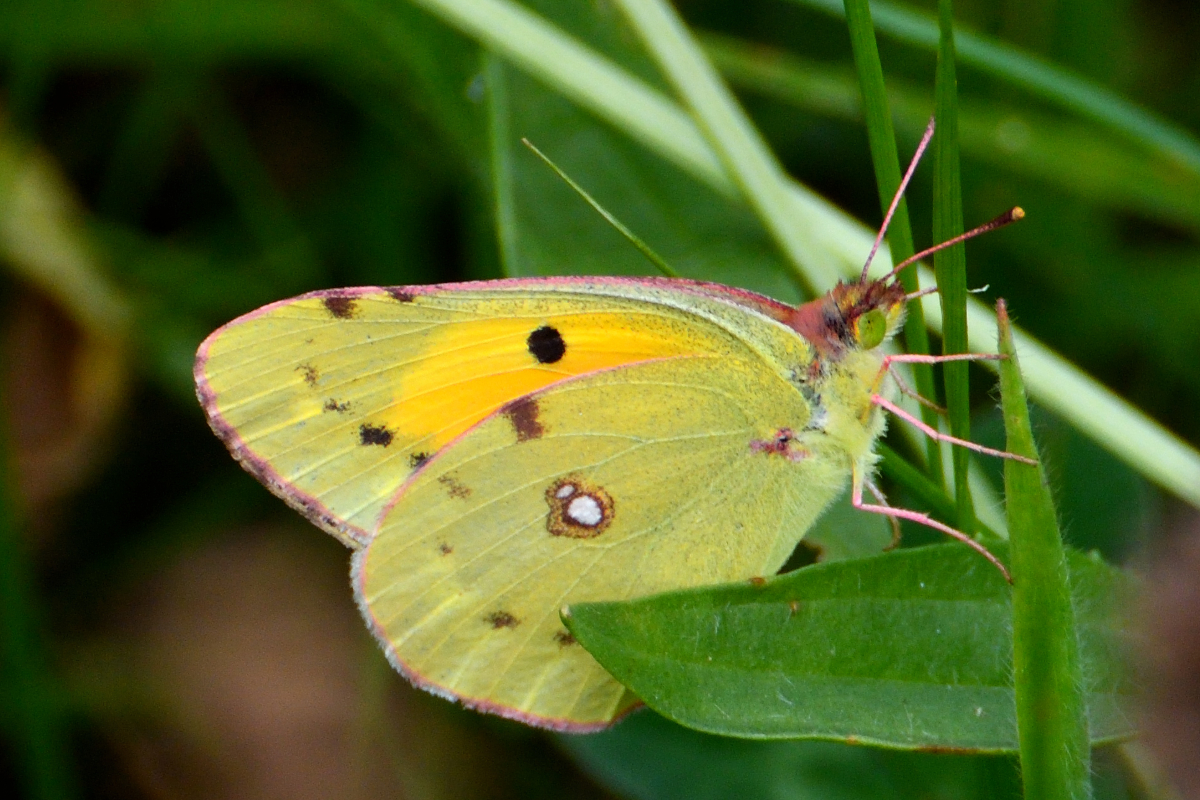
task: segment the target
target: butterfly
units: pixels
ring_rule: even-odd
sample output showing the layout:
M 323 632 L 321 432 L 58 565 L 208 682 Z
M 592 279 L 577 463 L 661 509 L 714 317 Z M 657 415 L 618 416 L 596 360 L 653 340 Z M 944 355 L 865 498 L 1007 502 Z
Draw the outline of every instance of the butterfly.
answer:
M 965 541 L 1004 568 L 976 542 L 921 513 L 864 503 L 886 408 L 920 425 L 889 400 L 889 366 L 896 360 L 939 361 L 946 357 L 884 355 L 911 298 L 894 278 L 903 264 L 884 278 L 840 284 L 824 296 L 796 307 L 724 285 L 672 278 L 529 278 L 426 286 L 370 287 L 320 291 L 265 306 L 219 328 L 200 345 L 194 370 L 198 395 L 211 427 L 241 464 L 284 501 L 352 549 L 352 583 L 359 609 L 393 665 L 415 685 L 474 708 L 560 731 L 600 730 L 640 703 L 575 641 L 559 617 L 567 603 L 631 598 L 667 590 L 773 575 L 809 528 L 850 482 L 855 506 L 936 527 Z M 926 433 L 996 455 L 1007 455 L 948 437 L 926 427 Z M 950 243 L 1005 223 L 1000 218 Z

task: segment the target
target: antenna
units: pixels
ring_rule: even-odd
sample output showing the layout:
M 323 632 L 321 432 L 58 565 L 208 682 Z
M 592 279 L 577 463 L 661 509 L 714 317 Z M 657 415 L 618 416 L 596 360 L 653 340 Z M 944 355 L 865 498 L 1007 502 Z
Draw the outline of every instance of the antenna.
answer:
M 1026 215 L 1021 207 L 1013 207 L 1013 208 L 984 224 L 951 239 L 936 245 L 916 254 L 897 265 L 888 275 L 880 280 L 886 281 L 894 277 L 904 268 L 932 254 L 982 234 L 1005 226 L 1021 219 Z
M 887 231 L 893 216 L 912 176 L 933 135 L 935 126 L 935 118 L 931 118 L 927 126 L 904 176 L 892 200 L 870 252 L 867 258 L 860 276 L 859 283 L 865 283 L 869 268 L 878 250 Z

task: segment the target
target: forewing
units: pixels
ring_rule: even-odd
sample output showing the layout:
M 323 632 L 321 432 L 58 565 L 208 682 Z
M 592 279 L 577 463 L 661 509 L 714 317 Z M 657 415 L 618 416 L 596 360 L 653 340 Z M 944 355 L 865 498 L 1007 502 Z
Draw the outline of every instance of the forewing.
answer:
M 772 574 L 843 484 L 849 466 L 842 452 L 824 450 L 821 434 L 803 432 L 811 413 L 801 393 L 754 358 L 690 356 L 629 365 L 562 382 L 517 402 L 482 421 L 427 464 L 401 490 L 382 518 L 374 539 L 355 558 L 355 587 L 363 612 L 395 664 L 417 684 L 475 707 L 557 729 L 586 730 L 606 726 L 634 701 L 569 635 L 559 620 L 559 609 L 568 602 L 621 599 L 674 588 Z
M 365 544 L 384 504 L 411 473 L 453 439 L 508 402 L 560 380 L 606 368 L 677 355 L 726 354 L 739 347 L 737 337 L 717 325 L 696 325 L 675 308 L 640 299 L 637 281 L 603 284 L 509 281 L 437 287 L 375 288 L 320 292 L 267 306 L 218 329 L 199 349 L 195 369 L 198 393 L 212 426 L 243 465 L 276 493 L 320 526 L 353 547 Z M 680 294 L 653 284 L 664 297 Z

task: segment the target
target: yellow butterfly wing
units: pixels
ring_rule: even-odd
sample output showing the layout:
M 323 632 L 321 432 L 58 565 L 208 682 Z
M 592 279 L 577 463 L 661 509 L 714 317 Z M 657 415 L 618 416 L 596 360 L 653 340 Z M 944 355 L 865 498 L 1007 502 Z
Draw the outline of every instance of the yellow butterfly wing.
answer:
M 752 340 L 732 336 L 723 353 L 675 356 L 605 370 L 557 383 L 513 402 L 478 423 L 416 472 L 385 511 L 373 540 L 354 559 L 355 589 L 361 608 L 395 666 L 418 685 L 473 707 L 555 729 L 579 731 L 605 727 L 636 701 L 571 638 L 558 618 L 566 602 L 622 599 L 670 589 L 775 573 L 811 524 L 844 486 L 851 462 L 842 446 L 808 423 L 813 420 L 810 404 L 790 380 L 786 362 L 769 363 L 752 343 L 788 339 L 764 321 Z M 710 319 L 678 314 L 692 331 L 718 327 Z
M 214 430 L 247 469 L 311 521 L 356 548 L 368 541 L 382 507 L 410 474 L 447 443 L 510 400 L 568 377 L 629 363 L 684 354 L 724 352 L 730 333 L 713 326 L 694 328 L 669 305 L 644 301 L 646 294 L 678 299 L 680 291 L 657 281 L 545 279 L 389 289 L 371 288 L 319 292 L 266 306 L 219 329 L 202 344 L 195 364 L 196 389 Z

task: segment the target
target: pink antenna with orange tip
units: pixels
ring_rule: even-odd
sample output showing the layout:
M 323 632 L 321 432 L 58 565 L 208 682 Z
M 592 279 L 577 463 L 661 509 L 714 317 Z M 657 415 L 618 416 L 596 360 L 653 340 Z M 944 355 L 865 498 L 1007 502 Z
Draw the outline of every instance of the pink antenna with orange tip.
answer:
M 908 258 L 895 267 L 888 275 L 884 276 L 881 280 L 887 280 L 893 278 L 903 269 L 930 255 L 967 240 L 1020 220 L 1026 215 L 1021 207 L 1014 207 L 990 221 L 960 235 L 929 248 Z

